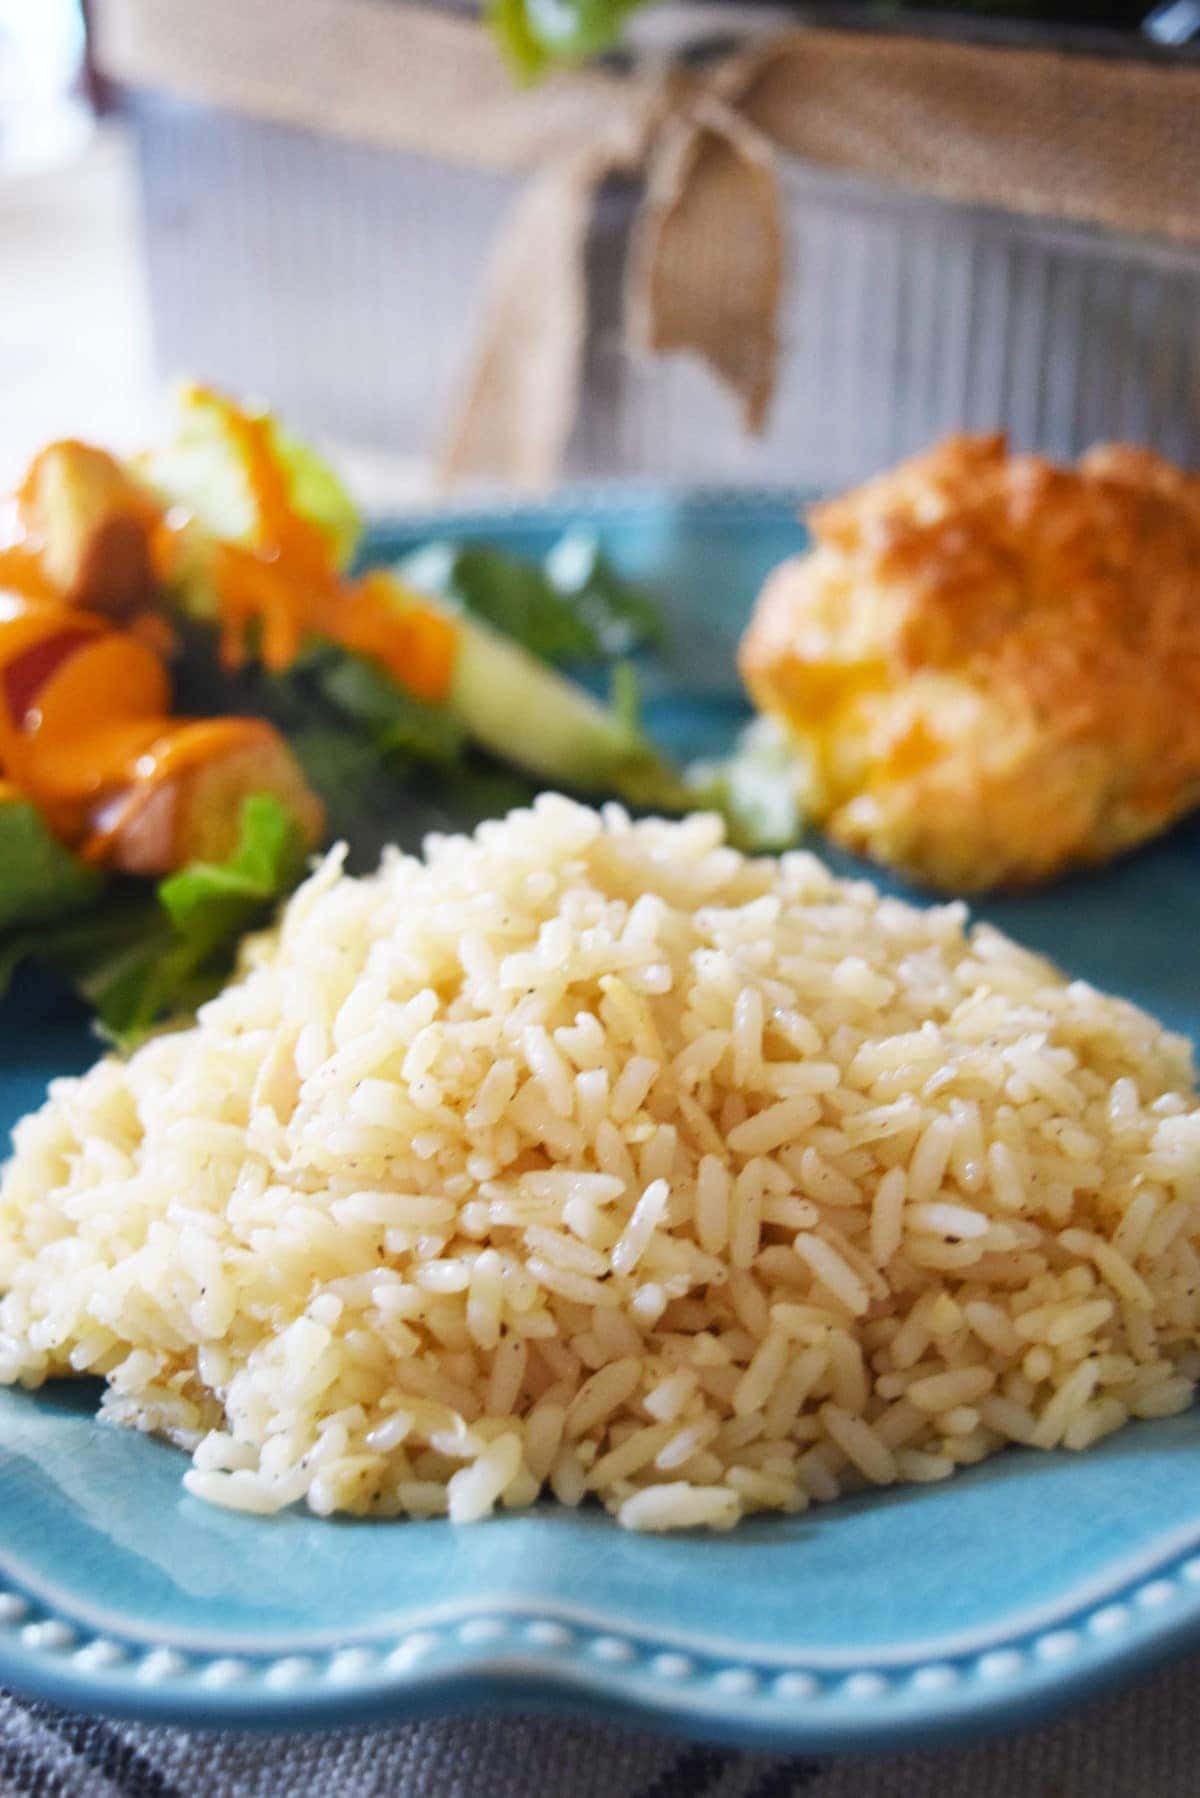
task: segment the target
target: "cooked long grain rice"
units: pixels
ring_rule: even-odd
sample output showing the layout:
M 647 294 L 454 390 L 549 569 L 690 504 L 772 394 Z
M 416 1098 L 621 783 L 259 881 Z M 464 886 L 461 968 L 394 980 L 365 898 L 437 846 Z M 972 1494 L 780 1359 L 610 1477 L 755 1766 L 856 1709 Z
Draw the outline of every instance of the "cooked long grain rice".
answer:
M 714 819 L 639 823 L 551 798 L 467 838 L 431 839 L 424 862 L 391 854 L 372 880 L 345 880 L 331 857 L 288 906 L 279 930 L 249 945 L 242 976 L 188 1028 L 54 1086 L 47 1105 L 20 1126 L 0 1199 L 0 1380 L 30 1384 L 75 1370 L 105 1375 L 104 1413 L 192 1450 L 188 1488 L 214 1503 L 266 1513 L 303 1499 L 315 1510 L 473 1518 L 549 1491 L 571 1506 L 593 1492 L 631 1528 L 724 1527 L 760 1507 L 794 1510 L 865 1482 L 939 1479 L 1007 1442 L 1083 1448 L 1128 1420 L 1181 1410 L 1200 1370 L 1200 1122 L 1187 1047 L 1129 1006 L 1071 982 L 989 929 L 965 932 L 962 907 L 918 910 L 833 878 L 809 855 L 748 862 L 723 845 Z

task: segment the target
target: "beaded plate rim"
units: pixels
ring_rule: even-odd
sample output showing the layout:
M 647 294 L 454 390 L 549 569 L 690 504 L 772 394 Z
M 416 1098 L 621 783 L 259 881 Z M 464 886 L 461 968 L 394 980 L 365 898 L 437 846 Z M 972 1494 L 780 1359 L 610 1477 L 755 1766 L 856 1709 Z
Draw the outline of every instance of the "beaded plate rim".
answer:
M 609 1616 L 511 1599 L 425 1608 L 387 1629 L 331 1642 L 219 1643 L 203 1649 L 187 1632 L 149 1631 L 115 1615 L 100 1627 L 63 1598 L 40 1594 L 0 1555 L 0 1681 L 19 1693 L 89 1711 L 191 1727 L 319 1728 L 388 1718 L 397 1721 L 493 1703 L 602 1713 L 670 1732 L 809 1751 L 938 1739 L 1035 1720 L 1200 1639 L 1200 1530 L 1200 1525 L 1149 1548 L 1132 1562 L 1037 1613 L 1019 1614 L 939 1644 L 895 1643 L 877 1654 L 853 1659 L 816 1652 L 755 1650 L 717 1639 L 645 1629 L 634 1616 Z

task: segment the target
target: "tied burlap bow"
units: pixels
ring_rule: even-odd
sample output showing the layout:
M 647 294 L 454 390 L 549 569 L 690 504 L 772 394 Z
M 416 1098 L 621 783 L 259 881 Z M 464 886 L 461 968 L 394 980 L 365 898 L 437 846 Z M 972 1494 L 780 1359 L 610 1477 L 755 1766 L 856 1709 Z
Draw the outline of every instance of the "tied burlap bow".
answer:
M 633 342 L 645 352 L 688 350 L 700 355 L 737 396 L 747 429 L 761 429 L 774 386 L 784 227 L 770 142 L 723 95 L 721 83 L 734 72 L 731 64 L 708 79 L 676 70 L 624 90 L 625 112 L 591 144 L 555 159 L 529 182 L 503 228 L 489 273 L 482 328 L 440 467 L 447 480 L 500 469 L 522 484 L 543 485 L 556 473 L 575 416 L 587 320 L 585 244 L 598 189 L 613 174 L 642 173 L 645 183 L 631 250 L 626 317 Z
M 639 175 L 645 183 L 630 255 L 627 321 L 634 343 L 646 350 L 698 354 L 737 396 L 748 429 L 761 429 L 775 385 L 785 229 L 775 161 L 779 153 L 956 201 L 1072 218 L 1171 238 L 1200 238 L 1200 68 L 812 29 L 789 29 L 696 70 L 576 71 L 527 90 L 515 86 L 487 34 L 473 21 L 379 0 L 102 0 L 99 43 L 102 66 L 116 78 L 270 118 L 528 179 L 499 231 L 487 276 L 482 325 L 440 462 L 447 480 L 494 474 L 521 486 L 543 486 L 557 474 L 577 407 L 587 323 L 585 246 L 597 192 L 612 175 Z

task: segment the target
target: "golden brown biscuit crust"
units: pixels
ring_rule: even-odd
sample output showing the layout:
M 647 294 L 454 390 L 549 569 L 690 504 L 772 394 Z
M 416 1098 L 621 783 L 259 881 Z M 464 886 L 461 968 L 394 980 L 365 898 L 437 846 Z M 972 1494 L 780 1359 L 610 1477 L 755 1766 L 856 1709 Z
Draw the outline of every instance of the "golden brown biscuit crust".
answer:
M 967 889 L 1043 878 L 1067 865 L 1099 859 L 1156 832 L 1195 801 L 1200 784 L 1200 480 L 1144 449 L 1121 445 L 1095 448 L 1073 468 L 1008 453 L 1002 436 L 958 437 L 810 514 L 814 548 L 777 571 L 765 588 L 741 648 L 741 669 L 757 705 L 784 723 L 811 765 L 809 802 L 836 838 L 937 884 Z

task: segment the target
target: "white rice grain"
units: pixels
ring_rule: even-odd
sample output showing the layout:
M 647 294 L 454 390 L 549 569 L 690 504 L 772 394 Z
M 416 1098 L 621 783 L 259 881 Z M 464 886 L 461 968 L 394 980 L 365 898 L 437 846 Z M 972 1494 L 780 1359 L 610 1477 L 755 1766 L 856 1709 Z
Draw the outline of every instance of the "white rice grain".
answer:
M 193 1454 L 186 1487 L 210 1503 L 267 1515 L 303 1500 L 314 1510 L 469 1519 L 533 1503 L 543 1487 L 568 1506 L 595 1497 L 632 1528 L 729 1527 L 745 1509 L 797 1510 L 867 1482 L 937 1480 L 1010 1442 L 1084 1449 L 1133 1417 L 1167 1417 L 1189 1403 L 1200 1366 L 1200 1116 L 1187 1046 L 1132 1008 L 1062 976 L 953 906 L 921 910 L 835 879 L 809 854 L 748 860 L 723 845 L 715 818 L 634 821 L 550 795 L 469 837 L 431 837 L 422 861 L 390 851 L 374 878 L 347 879 L 330 856 L 197 1022 L 53 1087 L 44 1108 L 20 1124 L 0 1189 L 0 1382 L 32 1386 L 66 1373 L 100 1372 L 110 1422 L 166 1435 Z
M 740 1502 L 737 1493 L 725 1488 L 697 1488 L 683 1481 L 645 1487 L 625 1500 L 618 1511 L 618 1520 L 625 1528 L 645 1532 L 664 1532 L 669 1530 L 698 1528 L 721 1529 L 733 1527 L 740 1514 Z

